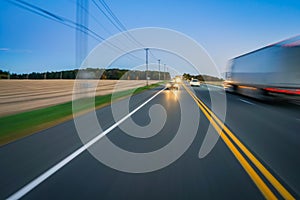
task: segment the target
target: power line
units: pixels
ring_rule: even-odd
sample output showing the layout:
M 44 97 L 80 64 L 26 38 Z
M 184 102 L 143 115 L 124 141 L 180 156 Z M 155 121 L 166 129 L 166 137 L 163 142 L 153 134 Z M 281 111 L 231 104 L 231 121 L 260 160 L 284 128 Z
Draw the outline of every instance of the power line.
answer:
M 144 45 L 138 41 L 135 37 L 133 37 L 131 33 L 129 33 L 127 28 L 126 27 L 119 19 L 110 8 L 106 3 L 104 0 L 99 0 L 99 3 L 103 6 L 107 13 L 109 14 L 107 15 L 101 8 L 95 1 L 96 0 L 92 0 L 93 2 L 101 13 L 103 13 L 108 20 L 121 32 L 125 31 L 124 32 L 126 38 L 134 42 L 139 46 L 143 48 L 144 48 L 145 45 Z M 109 15 L 111 16 L 107 16 Z
M 107 34 L 112 35 L 113 35 L 112 32 L 111 32 L 107 29 L 106 28 L 94 15 L 89 12 L 89 10 L 80 5 L 79 5 L 87 14 L 88 15 L 103 29 Z
M 100 42 L 105 40 L 105 38 L 104 38 L 92 30 L 85 26 L 84 26 L 64 17 L 60 16 L 39 7 L 23 1 L 21 0 L 6 0 L 10 3 L 18 7 L 43 17 L 59 23 L 84 33 L 85 34 Z M 109 45 L 121 51 L 122 52 L 124 52 L 128 55 L 135 58 L 136 59 L 144 61 L 141 58 L 134 55 L 130 53 L 125 52 L 125 51 L 117 46 L 109 42 L 107 42 Z M 151 51 L 151 55 L 154 56 L 152 52 Z
M 76 6 L 78 7 L 79 6 L 89 15 L 96 21 L 96 24 L 97 22 L 99 26 L 100 25 L 108 34 L 113 35 L 113 34 L 104 27 L 95 16 L 91 14 L 88 10 L 81 5 L 80 4 Z M 104 12 L 98 5 L 94 0 L 93 0 L 93 2 L 100 11 L 107 17 L 108 17 Z M 130 53 L 127 53 L 130 56 L 134 57 L 134 58 L 142 61 L 144 60 Z M 126 53 L 123 49 L 122 51 L 119 47 L 118 49 L 120 50 L 121 50 L 121 51 Z M 114 45 L 113 45 L 110 43 L 112 46 L 116 46 Z M 113 23 L 112 20 L 111 23 Z
M 106 3 L 104 0 L 99 0 L 99 1 L 101 4 L 110 15 L 111 16 L 112 16 L 115 21 L 116 22 L 118 23 L 120 27 L 124 30 L 127 30 L 123 23 L 120 21 L 118 17 L 117 17 Z
M 93 3 L 100 12 L 112 23 L 110 24 L 114 24 L 112 25 L 121 32 L 123 31 L 119 26 L 115 24 L 113 20 L 105 13 L 95 0 L 92 0 Z
M 105 13 L 103 9 L 97 4 L 95 0 L 92 0 L 95 5 L 101 13 L 103 13 L 106 18 L 120 31 L 122 32 L 122 31 L 126 32 L 124 34 L 126 38 L 134 42 L 139 46 L 143 48 L 146 46 L 144 45 L 140 42 L 130 33 L 126 27 L 114 13 L 107 4 L 104 0 L 99 0 L 99 2 L 104 8 L 108 15 Z M 152 52 L 149 48 L 148 48 L 151 55 L 155 60 L 159 60 L 158 59 Z M 109 15 L 111 16 L 107 16 Z
M 129 33 L 127 28 L 126 27 L 113 12 L 110 8 L 106 3 L 104 0 L 99 0 L 100 3 L 109 14 L 119 26 L 124 31 L 126 31 L 126 34 L 135 42 L 140 46 L 143 47 L 145 46 L 137 40 L 132 36 L 133 35 Z M 127 38 L 129 39 L 128 36 Z
M 117 25 L 115 23 L 103 10 L 98 4 L 95 0 L 92 0 L 93 3 L 100 12 L 112 23 L 115 28 L 116 28 L 121 32 L 126 31 L 127 31 L 128 30 L 124 27 L 126 29 L 121 30 L 123 29 L 121 28 Z M 129 53 L 128 54 L 133 56 L 134 57 L 139 59 L 142 60 L 142 59 L 133 55 Z M 125 35 L 128 39 L 129 39 L 127 35 L 128 33 L 126 32 Z M 103 3 L 99 1 L 101 4 Z M 107 7 L 107 4 L 106 5 Z
M 57 22 L 72 28 L 75 29 L 77 29 L 81 31 L 98 41 L 104 40 L 105 39 L 93 31 L 88 28 L 76 23 L 76 22 L 70 20 L 61 16 L 55 14 L 51 12 L 31 4 L 23 1 L 21 0 L 6 0 L 10 3 L 16 6 L 28 11 L 46 18 Z
M 79 4 L 79 5 L 76 6 L 80 6 L 86 13 L 88 15 L 101 27 L 104 31 L 110 35 L 113 35 L 113 33 L 108 30 L 94 15 L 90 13 L 88 9 L 85 8 Z M 117 40 L 121 43 L 123 42 L 118 39 Z M 142 60 L 140 57 L 139 60 Z
M 99 42 L 103 41 L 106 39 L 101 36 L 87 27 L 77 23 L 71 20 L 61 16 L 55 14 L 39 7 L 23 1 L 21 0 L 5 0 L 12 4 L 18 7 L 43 17 L 59 23 L 74 29 L 82 32 L 86 34 Z M 110 42 L 107 42 L 110 46 L 115 48 L 127 54 L 140 60 L 144 60 L 130 53 L 125 52 L 124 50 Z
M 108 14 L 105 13 L 105 12 L 98 4 L 95 0 L 92 0 L 92 1 L 96 7 L 110 22 L 117 30 L 121 32 L 125 32 L 124 35 L 128 40 L 132 40 L 136 42 L 139 45 L 137 46 L 141 45 L 142 47 L 144 46 L 140 43 L 133 37 L 131 35 L 126 28 L 114 14 L 112 11 L 104 1 L 101 1 L 99 0 L 99 2 L 104 8 Z
M 156 57 L 152 52 L 152 50 L 149 50 L 149 51 L 151 55 L 155 60 L 159 60 L 160 59 Z

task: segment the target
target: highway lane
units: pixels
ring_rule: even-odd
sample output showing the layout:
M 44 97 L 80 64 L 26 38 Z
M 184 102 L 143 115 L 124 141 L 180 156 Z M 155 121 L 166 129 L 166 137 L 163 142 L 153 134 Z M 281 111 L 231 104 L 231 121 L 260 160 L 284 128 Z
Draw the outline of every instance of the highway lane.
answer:
M 155 172 L 143 174 L 130 174 L 116 171 L 94 160 L 89 153 L 85 153 L 81 155 L 47 180 L 31 192 L 24 198 L 33 199 L 42 197 L 46 194 L 49 199 L 84 198 L 123 199 L 125 198 L 136 199 L 146 199 L 161 198 L 165 199 L 206 198 L 218 199 L 223 198 L 248 199 L 256 199 L 261 198 L 261 194 L 232 155 L 221 141 L 217 145 L 210 157 L 199 160 L 198 155 L 199 150 L 208 126 L 208 122 L 202 115 L 203 122 L 199 124 L 199 133 L 192 146 L 180 159 L 170 166 Z M 164 129 L 159 133 L 151 138 L 141 140 L 127 136 L 121 131 L 118 128 L 109 133 L 109 137 L 116 143 L 124 148 L 138 152 L 142 152 L 156 149 L 169 142 L 174 136 L 177 130 L 176 124 L 179 122 L 180 112 L 175 96 L 171 91 L 166 91 L 160 95 L 140 110 L 133 118 L 140 124 L 146 124 L 148 119 L 146 114 L 152 105 L 161 104 L 166 108 L 168 117 Z M 190 97 L 182 90 L 178 96 L 186 99 L 186 104 L 191 106 L 191 109 L 197 109 L 196 105 Z M 106 119 L 110 113 L 105 113 Z M 186 127 L 186 131 L 189 132 L 189 127 Z M 69 185 L 66 187 L 60 187 L 64 185 Z M 140 145 L 141 141 L 145 144 Z
M 299 171 L 300 165 L 299 153 L 300 147 L 300 136 L 299 132 L 300 128 L 300 121 L 298 120 L 300 117 L 300 106 L 296 104 L 285 102 L 264 102 L 243 96 L 227 93 L 226 95 L 227 101 L 226 124 L 237 136 L 240 140 L 244 141 L 245 145 L 249 147 L 254 154 L 268 167 L 270 171 L 282 181 L 286 186 L 299 195 L 300 193 L 300 175 Z M 210 102 L 209 93 L 207 87 L 211 89 L 212 93 L 219 94 L 222 89 L 217 87 L 208 85 L 198 88 L 194 88 L 197 96 L 210 107 Z
M 71 120 L 27 137 L 12 143 L 0 147 L 0 164 L 1 168 L 0 173 L 0 199 L 7 197 L 14 192 L 26 184 L 74 151 L 82 145 L 82 142 L 77 133 L 73 120 Z M 157 90 L 151 90 L 135 96 L 131 98 L 131 106 L 135 107 L 144 102 L 148 98 L 157 92 Z M 101 119 L 106 128 L 114 124 L 113 120 L 105 117 Z M 110 108 L 107 106 L 97 111 L 98 116 L 105 116 Z
M 220 138 L 211 153 L 204 158 L 198 159 L 198 152 L 210 123 L 201 112 L 201 122 L 193 121 L 193 123 L 200 123 L 196 138 L 185 154 L 168 167 L 150 173 L 140 174 L 133 174 L 116 171 L 102 164 L 86 151 L 80 155 L 32 191 L 26 195 L 24 199 L 42 199 L 91 198 L 112 199 L 120 198 L 147 199 L 159 198 L 170 199 L 194 199 L 198 198 L 213 199 L 263 199 L 262 195 L 256 186 Z M 72 121 L 70 121 L 0 148 L 0 160 L 2 168 L 1 177 L 1 198 L 5 198 L 73 151 L 81 145 Z M 244 97 L 233 95 L 227 95 L 227 112 L 226 123 L 235 134 L 273 171 L 288 188 L 298 193 L 299 175 L 291 165 L 299 165 L 297 157 L 291 158 L 296 154 L 297 146 L 286 152 L 292 153 L 290 157 L 281 157 L 283 148 L 277 138 L 273 139 L 268 136 L 267 128 L 263 129 L 262 133 L 251 122 L 259 124 L 260 118 L 248 118 L 249 104 L 239 100 Z M 124 133 L 119 128 L 115 129 L 107 135 L 114 143 L 127 150 L 138 152 L 148 152 L 162 147 L 171 141 L 178 128 L 180 108 L 176 98 L 183 98 L 185 103 L 191 110 L 199 108 L 190 96 L 182 88 L 176 95 L 170 91 L 163 92 L 132 116 L 133 120 L 139 125 L 146 125 L 151 121 L 147 114 L 150 107 L 157 104 L 164 105 L 168 117 L 164 127 L 156 136 L 145 139 L 139 139 L 131 137 Z M 97 111 L 100 123 L 106 128 L 110 126 L 115 122 L 112 117 L 110 107 L 106 107 Z M 131 110 L 139 105 L 152 95 L 159 90 L 152 90 L 130 99 Z M 288 108 L 286 112 L 279 111 L 285 120 L 286 125 L 291 124 L 297 128 L 297 123 L 293 122 L 295 113 Z M 196 94 L 209 106 L 209 98 L 207 94 L 207 87 L 195 88 Z M 296 143 L 297 133 L 293 133 L 296 138 L 285 140 Z M 267 117 L 272 117 L 273 113 L 262 111 Z M 285 173 L 279 169 L 288 169 L 289 173 Z M 249 123 L 245 122 L 241 116 L 242 114 Z M 272 145 L 276 144 L 281 148 L 277 149 Z M 266 148 L 272 148 L 274 154 Z M 281 163 L 282 159 L 289 164 Z M 189 126 L 185 130 L 189 132 Z M 288 175 L 294 173 L 294 177 Z M 289 114 L 290 118 L 284 117 Z M 254 100 L 245 99 L 250 102 Z M 271 141 L 266 145 L 266 141 Z M 262 124 L 266 123 L 263 119 Z

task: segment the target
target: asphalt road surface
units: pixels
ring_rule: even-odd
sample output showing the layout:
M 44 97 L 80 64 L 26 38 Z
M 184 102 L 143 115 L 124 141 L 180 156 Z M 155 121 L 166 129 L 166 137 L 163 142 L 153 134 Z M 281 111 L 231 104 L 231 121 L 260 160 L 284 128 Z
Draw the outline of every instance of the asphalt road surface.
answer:
M 181 86 L 179 91 L 162 90 L 163 86 L 131 97 L 129 103 L 129 111 L 135 111 L 132 116 L 124 120 L 125 125 L 130 118 L 141 127 L 147 126 L 152 123 L 150 110 L 160 104 L 164 109 L 156 123 L 163 121 L 163 125 L 157 134 L 150 137 L 140 138 L 134 137 L 118 126 L 90 146 L 89 150 L 100 146 L 104 137 L 122 149 L 138 154 L 155 151 L 163 148 L 174 140 L 181 124 L 182 116 L 187 120 L 182 132 L 188 135 L 193 133 L 193 124 L 197 125 L 196 134 L 191 143 L 179 158 L 165 167 L 146 173 L 130 173 L 114 169 L 96 159 L 88 150 L 84 150 L 36 185 L 20 197 L 24 199 L 262 199 L 274 196 L 280 199 L 290 197 L 299 198 L 300 190 L 300 160 L 299 156 L 300 144 L 300 118 L 299 105 L 284 102 L 268 103 L 258 101 L 242 96 L 230 94 L 224 94 L 219 87 L 202 85 L 201 87 L 192 88 Z M 73 120 L 71 120 L 12 143 L 0 147 L 0 199 L 11 197 L 28 184 L 37 182 L 41 175 L 79 149 L 83 144 L 78 134 Z M 208 131 L 216 119 L 209 118 L 205 113 L 214 110 L 216 116 L 220 118 L 222 114 L 218 112 L 218 101 L 226 98 L 226 118 L 224 124 L 228 129 L 221 128 L 228 136 L 229 140 L 219 137 L 212 149 L 206 156 L 199 158 L 199 151 L 204 142 Z M 111 105 L 96 111 L 100 126 L 106 131 L 127 114 L 125 113 L 113 118 Z M 85 138 L 94 139 L 100 132 L 87 125 Z M 233 133 L 237 139 L 249 152 L 245 151 L 228 134 Z M 215 110 L 211 106 L 210 93 L 216 97 Z M 113 160 L 118 157 L 109 151 L 105 152 Z M 125 100 L 114 103 L 121 108 L 124 104 Z M 174 156 L 178 149 L 174 148 L 169 155 Z M 194 90 L 195 98 L 186 90 Z M 206 110 L 197 99 L 211 109 Z M 144 105 L 143 104 L 160 91 L 160 93 Z M 80 117 L 89 119 L 89 114 Z M 254 158 L 247 157 L 250 151 Z M 145 162 L 143 166 L 147 167 L 149 163 Z M 187 117 L 186 112 L 191 113 Z M 124 159 L 124 163 L 129 161 Z

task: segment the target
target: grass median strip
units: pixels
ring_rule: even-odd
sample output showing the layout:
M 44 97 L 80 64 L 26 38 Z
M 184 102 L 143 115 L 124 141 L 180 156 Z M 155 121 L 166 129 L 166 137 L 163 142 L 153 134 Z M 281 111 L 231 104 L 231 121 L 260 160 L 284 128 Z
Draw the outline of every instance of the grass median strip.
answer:
M 8 116 L 0 117 L 0 145 L 6 144 L 36 132 L 53 126 L 65 121 L 72 119 L 73 115 L 72 108 L 72 101 L 65 103 L 43 108 L 25 112 Z M 127 97 L 132 94 L 136 94 L 159 86 L 160 82 L 152 85 L 127 90 L 114 93 L 114 100 L 118 100 Z M 102 107 L 111 103 L 112 95 L 108 94 L 109 95 L 97 96 L 95 98 L 95 107 L 98 108 Z M 79 109 L 81 114 L 86 113 L 93 108 L 89 106 L 86 106 Z

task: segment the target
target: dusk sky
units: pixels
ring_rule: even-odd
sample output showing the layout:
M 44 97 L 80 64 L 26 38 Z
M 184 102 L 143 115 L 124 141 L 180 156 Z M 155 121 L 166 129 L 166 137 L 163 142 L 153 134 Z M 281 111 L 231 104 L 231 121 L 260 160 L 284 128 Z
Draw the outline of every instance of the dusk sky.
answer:
M 192 38 L 205 48 L 222 72 L 229 59 L 242 54 L 284 39 L 300 34 L 300 0 L 294 0 L 220 0 L 184 0 L 153 0 L 149 1 L 139 0 L 106 0 L 107 4 L 128 30 L 136 28 L 149 27 L 159 27 L 171 29 L 181 32 Z M 55 71 L 75 68 L 75 30 L 71 28 L 45 18 L 18 7 L 5 0 L 1 0 L 0 5 L 1 9 L 0 16 L 0 69 L 18 73 Z M 76 17 L 76 0 L 63 0 L 59 1 L 49 0 L 26 1 L 53 13 L 75 21 Z M 119 32 L 94 5 L 92 1 L 89 1 L 89 28 L 104 38 L 107 38 Z M 89 37 L 88 50 L 92 50 L 99 42 Z M 159 52 L 154 52 L 156 57 L 159 57 Z

